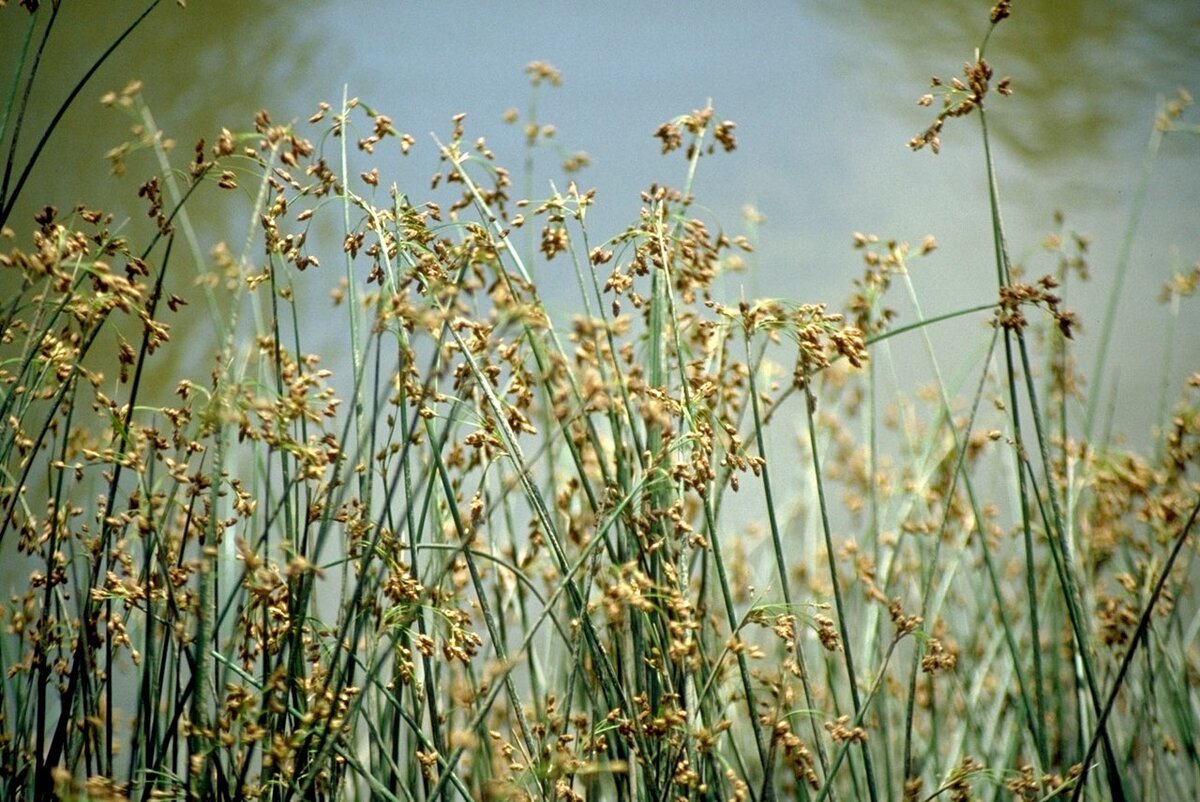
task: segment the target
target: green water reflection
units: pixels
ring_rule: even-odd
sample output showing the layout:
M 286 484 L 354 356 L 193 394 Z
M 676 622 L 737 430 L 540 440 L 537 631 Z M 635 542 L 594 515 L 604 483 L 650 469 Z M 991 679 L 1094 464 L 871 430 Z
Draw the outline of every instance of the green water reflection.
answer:
M 726 227 L 740 231 L 742 204 L 753 203 L 767 218 L 747 292 L 769 291 L 809 300 L 839 300 L 858 269 L 848 243 L 854 229 L 916 239 L 933 231 L 944 248 L 919 281 L 931 313 L 990 300 L 985 186 L 974 120 L 950 125 L 941 157 L 905 153 L 904 143 L 931 118 L 913 103 L 933 74 L 955 75 L 986 29 L 987 2 L 761 4 L 738 11 L 706 1 L 680 9 L 619 2 L 598 9 L 540 2 L 506 6 L 501 19 L 493 4 L 294 3 L 212 0 L 182 9 L 166 2 L 95 77 L 54 136 L 22 199 L 12 225 L 22 232 L 34 210 L 46 203 L 102 205 L 130 218 L 131 232 L 145 226 L 141 206 L 127 202 L 138 182 L 156 169 L 150 154 L 138 154 L 124 179 L 109 175 L 103 154 L 128 136 L 128 120 L 96 103 L 101 94 L 138 77 L 157 122 L 187 150 L 199 134 L 212 139 L 222 125 L 245 129 L 257 108 L 267 106 L 281 119 L 304 119 L 318 100 L 337 100 L 343 84 L 396 118 L 398 127 L 417 136 L 425 167 L 396 169 L 418 198 L 434 165 L 427 131 L 444 131 L 453 112 L 471 111 L 474 133 L 487 134 L 502 162 L 519 171 L 523 158 L 519 133 L 499 123 L 502 110 L 529 97 L 521 66 L 532 59 L 548 59 L 563 69 L 567 82 L 540 104 L 570 147 L 589 150 L 595 165 L 582 179 L 600 189 L 594 224 L 602 236 L 614 234 L 637 212 L 636 191 L 652 180 L 679 182 L 682 172 L 659 157 L 649 135 L 658 122 L 713 98 L 718 111 L 739 121 L 740 151 L 704 166 L 697 193 Z M 1057 207 L 1066 208 L 1069 222 L 1095 234 L 1096 285 L 1079 293 L 1086 325 L 1102 307 L 1158 95 L 1185 84 L 1200 91 L 1200 3 L 1067 0 L 1024 4 L 997 30 L 987 53 L 998 74 L 1011 75 L 1018 94 L 995 108 L 994 123 L 1011 240 L 1030 253 Z M 1200 251 L 1196 209 L 1200 208 L 1195 145 L 1171 141 L 1161 155 L 1133 263 L 1122 321 L 1158 313 L 1152 300 L 1171 266 L 1194 261 Z M 64 3 L 26 130 L 37 131 L 75 79 L 143 6 L 130 3 Z M 243 235 L 220 208 L 201 202 L 192 209 L 203 247 Z M 1134 382 L 1158 382 L 1141 353 L 1161 343 L 1124 344 L 1114 357 Z M 13 3 L 0 13 L 0 53 L 15 54 L 26 15 Z M 1181 324 L 1185 355 L 1194 362 L 1200 333 L 1193 315 Z M 1151 422 L 1137 404 L 1126 417 L 1130 429 L 1145 431 Z M 538 165 L 536 192 L 544 192 L 553 164 Z M 547 282 L 547 295 L 570 299 L 574 289 Z M 341 332 L 327 331 L 317 340 L 334 346 Z M 0 81 L 11 79 L 10 58 L 3 58 Z M 158 368 L 168 375 L 180 366 L 163 359 Z
M 1152 3 L 1124 0 L 1102 3 L 1068 0 L 1062 2 L 1021 4 L 1013 18 L 998 27 L 987 54 L 1007 74 L 1018 76 L 1021 108 L 1017 121 L 999 131 L 1000 142 L 1028 165 L 1040 167 L 1068 161 L 1086 165 L 1103 156 L 1121 158 L 1117 151 L 1131 126 L 1140 131 L 1156 94 L 1194 83 L 1200 76 L 1196 39 L 1200 26 L 1200 4 L 1185 1 Z M 844 13 L 846 4 L 820 4 L 824 21 L 833 26 L 858 28 L 855 35 L 861 38 L 863 65 L 881 71 L 890 68 L 907 83 L 922 80 L 935 71 L 948 78 L 970 54 L 969 47 L 978 37 L 984 5 L 979 3 L 894 4 L 857 2 L 860 17 Z

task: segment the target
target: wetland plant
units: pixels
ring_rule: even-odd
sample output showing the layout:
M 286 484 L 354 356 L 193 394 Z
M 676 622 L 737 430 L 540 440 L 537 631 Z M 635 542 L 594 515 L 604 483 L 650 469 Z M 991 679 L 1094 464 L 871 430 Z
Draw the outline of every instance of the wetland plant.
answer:
M 754 800 L 1185 799 L 1197 796 L 1197 607 L 1192 585 L 1200 415 L 1200 373 L 1192 373 L 1155 443 L 1139 451 L 1097 434 L 1103 353 L 1090 377 L 1078 373 L 1063 285 L 1087 277 L 1088 241 L 1057 218 L 1042 278 L 1010 260 L 987 126 L 992 100 L 1011 91 L 978 49 L 957 79 L 937 80 L 920 102 L 938 111 L 911 146 L 936 150 L 951 120 L 975 118 L 986 150 L 993 257 L 994 303 L 926 319 L 907 270 L 937 245 L 854 234 L 862 272 L 843 305 L 728 297 L 726 275 L 743 268 L 752 243 L 704 220 L 691 193 L 695 171 L 737 145 L 733 125 L 707 107 L 667 120 L 653 135 L 679 167 L 680 187 L 648 186 L 624 230 L 600 234 L 588 227 L 594 196 L 575 177 L 587 156 L 567 156 L 561 192 L 515 198 L 512 178 L 460 114 L 436 148 L 431 187 L 390 183 L 387 160 L 421 156 L 392 118 L 353 97 L 322 104 L 305 124 L 278 125 L 267 112 L 194 147 L 181 164 L 153 124 L 134 83 L 104 100 L 135 119 L 135 138 L 109 154 L 116 169 L 145 152 L 160 166 L 136 191 L 152 225 L 143 238 L 102 209 L 43 210 L 31 221 L 8 218 L 43 145 L 19 162 L 29 92 L 59 4 L 22 3 L 32 15 L 0 130 L 5 156 L 0 353 L 0 550 L 13 595 L 1 606 L 0 794 L 9 799 L 503 799 Z M 877 373 L 883 341 L 928 355 L 935 381 L 915 395 L 892 394 Z M 931 348 L 948 316 L 979 319 L 980 356 L 947 382 Z M 223 202 L 237 223 L 206 253 L 185 233 L 194 204 Z M 535 268 L 552 263 L 578 282 L 575 310 L 544 302 Z M 1200 277 L 1196 269 L 1167 285 L 1164 321 L 1178 316 Z M 1183 129 L 1188 97 L 1163 104 L 1155 136 Z M 545 143 L 545 126 L 514 111 L 532 151 Z M 549 63 L 528 67 L 534 91 L 560 82 Z M 1010 13 L 1003 2 L 992 10 L 988 33 Z

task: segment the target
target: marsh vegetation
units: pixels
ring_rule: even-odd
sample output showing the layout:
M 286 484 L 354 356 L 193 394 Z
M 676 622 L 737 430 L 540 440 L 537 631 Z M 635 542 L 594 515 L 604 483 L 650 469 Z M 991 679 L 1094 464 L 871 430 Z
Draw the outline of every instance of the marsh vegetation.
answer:
M 0 794 L 13 799 L 738 799 L 753 800 L 1188 799 L 1200 794 L 1194 522 L 1199 508 L 1200 382 L 1195 350 L 1162 353 L 1163 374 L 1183 379 L 1180 396 L 1147 395 L 1163 422 L 1150 443 L 1127 445 L 1108 434 L 1103 404 L 1111 312 L 1070 309 L 1070 288 L 1089 279 L 1089 239 L 1057 215 L 1042 247 L 1021 265 L 1005 236 L 989 115 L 1021 115 L 1020 96 L 986 50 L 992 29 L 1014 24 L 1007 1 L 990 9 L 960 71 L 930 83 L 927 126 L 909 145 L 936 153 L 944 137 L 983 138 L 992 252 L 971 265 L 995 301 L 926 317 L 909 269 L 938 248 L 935 236 L 838 232 L 860 273 L 841 300 L 818 303 L 731 293 L 755 243 L 708 218 L 693 192 L 696 173 L 737 148 L 736 125 L 707 105 L 668 119 L 646 138 L 678 170 L 677 186 L 646 186 L 623 230 L 594 231 L 582 152 L 564 151 L 560 178 L 540 197 L 525 195 L 466 115 L 453 117 L 431 151 L 364 98 L 319 101 L 307 121 L 281 124 L 268 111 L 184 146 L 157 129 L 136 82 L 103 96 L 110 113 L 129 114 L 132 136 L 97 169 L 153 171 L 136 189 L 146 220 L 126 223 L 98 204 L 9 218 L 55 122 L 34 134 L 22 125 L 59 4 L 0 10 L 5 25 L 30 25 L 5 98 L 0 267 L 11 290 L 0 310 L 0 536 L 5 581 L 18 588 L 1 609 Z M 931 347 L 949 318 L 978 320 L 976 356 L 947 369 Z M 1200 267 L 1178 272 L 1163 289 L 1160 328 L 1193 314 Z M 893 350 L 928 360 L 935 381 L 909 396 L 886 392 Z M 1160 107 L 1151 142 L 1198 132 L 1183 91 Z M 225 207 L 230 230 L 203 250 L 188 214 L 199 203 Z M 427 161 L 428 184 L 391 181 L 382 154 Z M 344 337 L 335 352 L 313 350 L 311 310 L 319 306 Z M 527 112 L 511 112 L 531 152 L 552 143 L 553 129 Z M 579 289 L 575 309 L 543 300 L 545 276 L 570 276 Z M 1102 342 L 1095 363 L 1081 369 L 1074 349 L 1081 322 Z M 534 61 L 526 69 L 534 94 L 560 82 L 553 65 Z M 170 377 L 149 367 L 174 350 Z

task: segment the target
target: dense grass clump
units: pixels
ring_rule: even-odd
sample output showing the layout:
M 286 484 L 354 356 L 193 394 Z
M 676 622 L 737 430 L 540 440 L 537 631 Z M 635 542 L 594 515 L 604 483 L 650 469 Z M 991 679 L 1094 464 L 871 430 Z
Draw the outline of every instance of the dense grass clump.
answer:
M 995 79 L 981 48 L 958 79 L 937 80 L 922 104 L 941 108 L 912 146 L 936 149 L 951 119 L 977 118 L 988 156 L 996 303 L 955 313 L 981 320 L 979 358 L 947 382 L 930 346 L 944 320 L 924 318 L 907 266 L 937 246 L 854 234 L 863 270 L 842 307 L 722 294 L 752 244 L 701 219 L 690 187 L 701 162 L 736 147 L 733 125 L 707 107 L 666 121 L 654 135 L 680 165 L 681 187 L 648 186 L 627 229 L 599 236 L 587 224 L 594 195 L 570 180 L 545 199 L 513 198 L 510 175 L 459 115 L 438 150 L 431 189 L 389 185 L 385 155 L 408 159 L 414 141 L 386 115 L 353 98 L 322 104 L 304 125 L 278 126 L 264 110 L 245 131 L 224 130 L 173 167 L 134 84 L 105 100 L 136 115 L 138 138 L 111 153 L 115 166 L 144 148 L 162 159 L 161 175 L 139 186 L 154 230 L 137 242 L 103 210 L 44 208 L 31 228 L 9 217 L 29 171 L 16 163 L 25 83 L 14 83 L 5 114 L 2 267 L 13 290 L 0 313 L 0 537 L 5 581 L 22 588 L 0 610 L 5 675 L 0 706 L 0 796 L 31 799 L 263 798 L 752 800 L 1187 799 L 1200 793 L 1196 716 L 1199 614 L 1192 584 L 1200 418 L 1200 373 L 1192 372 L 1168 429 L 1143 452 L 1100 436 L 1095 394 L 1105 359 L 1086 377 L 1075 366 L 1072 337 L 1078 322 L 1060 287 L 1086 277 L 1087 239 L 1057 222 L 1049 274 L 1033 279 L 1009 259 L 986 118 L 1008 81 Z M 928 354 L 936 382 L 915 397 L 883 397 L 877 377 L 882 341 Z M 189 207 L 202 199 L 227 202 L 238 227 L 180 277 Z M 577 279 L 577 309 L 545 304 L 535 275 L 550 266 Z M 1168 323 L 1200 276 L 1196 270 L 1168 286 Z M 1183 128 L 1184 94 L 1155 121 L 1159 135 Z M 529 66 L 533 86 L 559 80 L 548 63 Z M 30 82 L 45 38 L 20 55 Z M 186 354 L 155 374 L 162 352 Z M 333 332 L 338 352 L 313 352 Z M 1000 2 L 988 31 L 1009 15 Z

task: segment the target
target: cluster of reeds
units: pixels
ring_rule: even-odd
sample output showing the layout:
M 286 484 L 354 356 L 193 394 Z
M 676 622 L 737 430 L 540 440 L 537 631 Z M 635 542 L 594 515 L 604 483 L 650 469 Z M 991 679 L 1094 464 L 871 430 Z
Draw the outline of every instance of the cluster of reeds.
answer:
M 587 225 L 594 194 L 571 182 L 544 199 L 513 198 L 511 177 L 459 115 L 438 150 L 432 189 L 390 185 L 375 157 L 422 152 L 391 118 L 353 98 L 322 105 L 304 126 L 278 125 L 263 111 L 244 132 L 227 130 L 139 188 L 155 232 L 142 244 L 123 238 L 105 211 L 44 209 L 31 232 L 8 218 L 26 175 L 13 168 L 24 100 L 18 83 L 9 95 L 0 264 L 14 288 L 0 318 L 0 538 L 5 577 L 29 580 L 1 609 L 0 792 L 5 798 L 146 799 L 898 799 L 1190 798 L 1198 791 L 1196 602 L 1190 590 L 1200 437 L 1200 373 L 1194 373 L 1152 451 L 1122 450 L 1099 436 L 1095 403 L 1105 356 L 1085 383 L 1071 359 L 1075 323 L 1060 287 L 1086 275 L 1087 239 L 1062 228 L 1051 241 L 1055 269 L 1032 280 L 1010 262 L 989 151 L 996 303 L 956 313 L 981 318 L 981 356 L 956 382 L 944 381 L 932 347 L 942 320 L 923 317 L 907 265 L 937 246 L 854 235 L 864 268 L 845 307 L 723 297 L 718 287 L 752 245 L 699 219 L 690 186 L 701 161 L 737 147 L 732 124 L 705 107 L 662 124 L 654 136 L 680 162 L 681 187 L 649 186 L 629 227 L 602 240 Z M 190 300 L 175 292 L 189 204 L 223 198 L 252 226 L 206 254 Z M 914 146 L 935 145 L 950 117 L 977 116 L 986 146 L 992 72 L 980 50 L 957 80 L 934 83 L 945 104 Z M 883 343 L 926 350 L 938 380 L 917 398 L 880 396 Z M 188 314 L 210 330 L 168 384 L 146 378 Z M 116 164 L 143 147 L 169 159 L 133 84 L 105 101 L 137 115 L 137 138 L 111 154 Z M 534 269 L 575 275 L 580 306 L 568 315 L 542 302 Z M 1196 287 L 1200 269 L 1168 286 L 1169 319 Z M 1181 127 L 1186 96 L 1163 108 L 1157 135 Z M 310 350 L 332 328 L 346 334 L 340 354 Z M 327 301 L 315 301 L 311 287 L 331 271 L 342 277 Z M 558 83 L 551 65 L 532 64 L 533 83 Z M 532 149 L 546 129 L 526 119 Z M 312 325 L 319 303 L 334 323 Z

